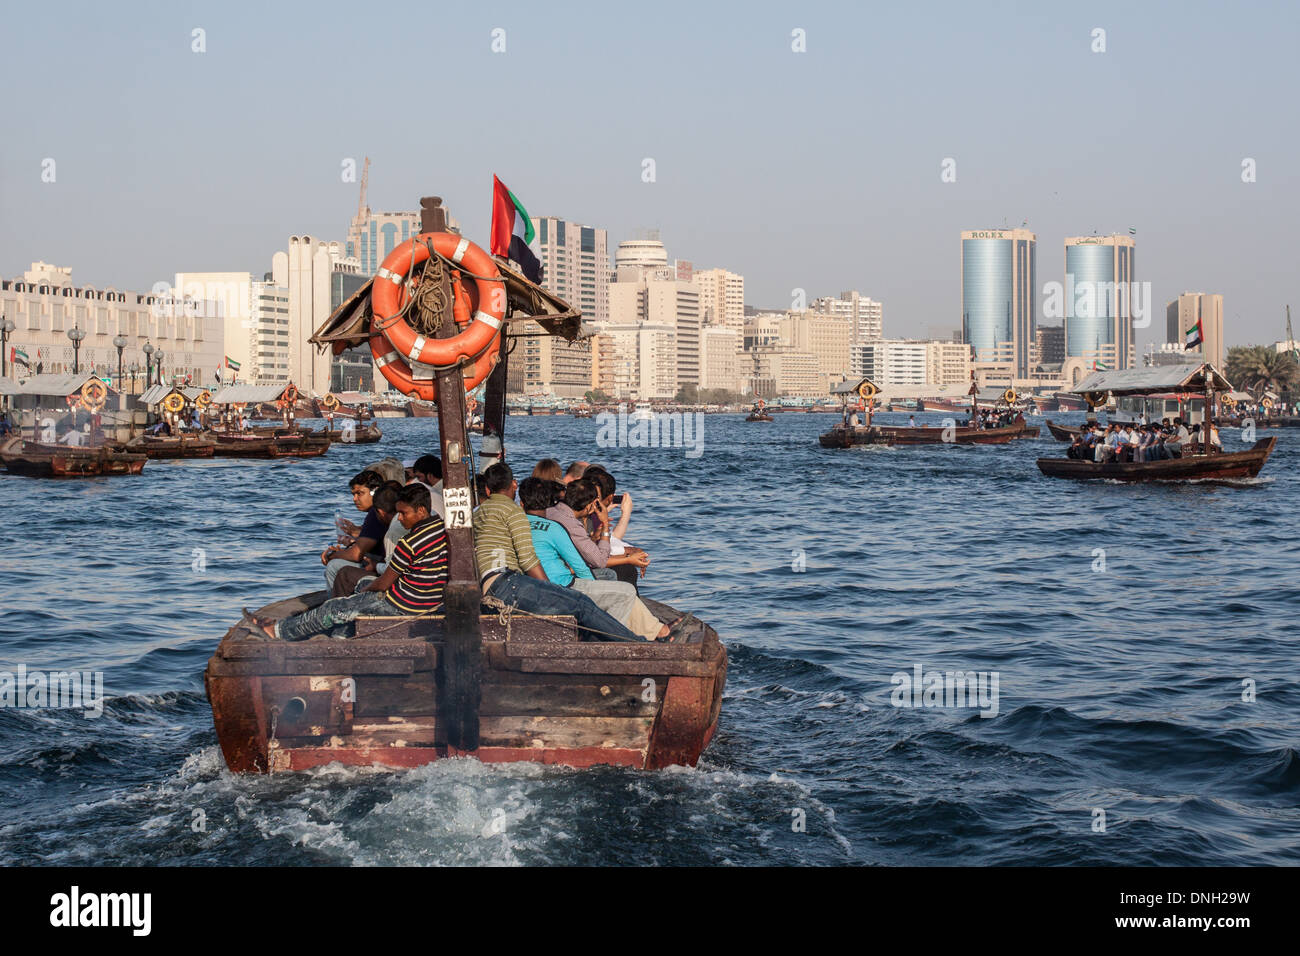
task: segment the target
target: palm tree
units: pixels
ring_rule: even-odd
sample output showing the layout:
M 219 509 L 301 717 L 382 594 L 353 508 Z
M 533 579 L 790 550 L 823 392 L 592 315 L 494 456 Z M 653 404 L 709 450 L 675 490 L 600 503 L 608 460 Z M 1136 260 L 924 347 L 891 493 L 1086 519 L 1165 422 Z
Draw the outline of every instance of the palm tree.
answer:
M 1278 394 L 1288 394 L 1300 384 L 1300 369 L 1292 352 L 1277 352 L 1272 346 L 1237 346 L 1229 350 L 1226 363 L 1227 376 L 1236 388 L 1248 390 L 1258 399 L 1268 390 Z

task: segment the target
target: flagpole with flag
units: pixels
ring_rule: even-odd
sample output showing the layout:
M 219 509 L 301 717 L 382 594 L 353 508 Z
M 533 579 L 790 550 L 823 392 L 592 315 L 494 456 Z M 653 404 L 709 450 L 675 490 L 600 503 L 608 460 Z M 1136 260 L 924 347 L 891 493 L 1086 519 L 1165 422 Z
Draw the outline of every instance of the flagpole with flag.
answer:
M 492 255 L 504 258 L 518 264 L 520 270 L 530 281 L 540 284 L 542 280 L 542 269 L 540 261 L 530 247 L 535 233 L 529 214 L 516 196 L 494 175 L 493 200 L 490 251 Z
M 1190 326 L 1186 332 L 1185 351 L 1202 344 L 1203 340 L 1202 324 L 1199 315 L 1194 325 Z

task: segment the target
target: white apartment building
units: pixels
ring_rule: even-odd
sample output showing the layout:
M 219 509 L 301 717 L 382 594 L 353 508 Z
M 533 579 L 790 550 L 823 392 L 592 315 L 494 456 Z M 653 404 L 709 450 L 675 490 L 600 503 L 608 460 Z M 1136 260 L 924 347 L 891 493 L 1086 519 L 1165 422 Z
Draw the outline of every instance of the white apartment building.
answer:
M 679 387 L 675 362 L 676 348 L 676 331 L 672 326 L 650 323 L 629 323 L 606 326 L 600 334 L 609 336 L 612 346 L 606 378 L 612 385 L 612 391 L 606 388 L 616 399 L 634 401 L 667 400 L 674 398 Z
M 252 359 L 246 373 L 241 369 L 239 380 L 256 384 L 288 383 L 289 377 L 290 347 L 289 290 L 269 281 L 253 282 L 250 312 L 249 329 L 252 341 Z
M 273 284 L 288 290 L 288 378 L 306 395 L 322 396 L 331 391 L 331 354 L 328 349 L 321 355 L 308 341 L 309 336 L 332 313 L 331 278 L 335 272 L 362 274 L 360 261 L 344 255 L 344 245 L 336 241 L 328 242 L 304 235 L 290 237 L 287 251 L 276 252 L 272 259 Z
M 700 289 L 701 317 L 703 324 L 726 327 L 735 331 L 739 336 L 743 336 L 744 320 L 744 276 L 719 268 L 705 270 L 694 270 L 693 280 Z
M 585 321 L 598 324 L 609 320 L 608 289 L 612 273 L 609 260 L 607 231 L 554 217 L 542 217 L 533 220 L 538 244 L 538 256 L 543 268 L 543 286 L 582 312 Z
M 741 338 L 736 329 L 717 325 L 706 325 L 700 332 L 700 388 L 718 388 L 736 391 L 740 390 L 739 363 Z
M 123 378 L 138 391 L 145 380 L 146 344 L 150 344 L 156 369 L 159 351 L 163 356 L 161 368 L 166 380 L 189 377 L 194 384 L 211 385 L 224 356 L 224 323 L 219 302 L 176 299 L 170 296 L 72 285 L 71 269 L 36 261 L 21 279 L 0 281 L 0 314 L 17 326 L 8 338 L 8 347 L 26 354 L 29 366 L 10 367 L 8 354 L 5 358 L 8 376 L 17 377 L 36 372 L 53 373 L 71 372 L 75 364 L 118 382 L 119 354 L 112 340 L 119 335 L 128 340 L 120 355 Z M 76 350 L 67 333 L 76 327 L 86 334 Z
M 615 325 L 652 324 L 674 329 L 676 377 L 679 384 L 698 384 L 700 375 L 700 341 L 701 319 L 699 287 L 692 283 L 670 278 L 667 265 L 660 269 L 625 264 L 618 269 L 622 278 L 609 285 L 609 306 L 611 323 Z
M 852 340 L 854 344 L 870 341 L 877 341 L 883 338 L 883 304 L 855 290 L 840 293 L 839 298 L 824 297 L 813 300 L 812 311 L 848 320 L 852 326 Z
M 816 398 L 829 394 L 824 378 L 820 371 L 816 356 L 782 345 L 766 345 L 744 352 L 744 390 L 759 398 L 769 398 L 785 396 Z
M 930 343 L 923 341 L 901 340 L 882 340 L 878 342 L 860 343 L 852 347 L 853 361 L 851 377 L 865 377 L 882 387 L 896 385 L 927 385 L 927 360 Z

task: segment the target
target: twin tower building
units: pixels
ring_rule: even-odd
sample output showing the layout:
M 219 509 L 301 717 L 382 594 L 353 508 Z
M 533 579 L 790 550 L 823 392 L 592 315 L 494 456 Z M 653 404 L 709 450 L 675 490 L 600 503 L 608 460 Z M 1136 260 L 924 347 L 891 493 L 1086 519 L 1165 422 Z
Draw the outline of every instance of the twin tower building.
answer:
M 962 328 L 964 340 L 971 346 L 973 365 L 1023 380 L 1033 378 L 1041 366 L 1061 364 L 1116 369 L 1132 367 L 1136 360 L 1134 337 L 1135 319 L 1144 327 L 1151 317 L 1149 293 L 1135 281 L 1135 239 L 1125 235 L 1072 237 L 1065 239 L 1065 281 L 1040 284 L 1036 264 L 1036 235 L 1030 230 L 1021 228 L 962 232 Z

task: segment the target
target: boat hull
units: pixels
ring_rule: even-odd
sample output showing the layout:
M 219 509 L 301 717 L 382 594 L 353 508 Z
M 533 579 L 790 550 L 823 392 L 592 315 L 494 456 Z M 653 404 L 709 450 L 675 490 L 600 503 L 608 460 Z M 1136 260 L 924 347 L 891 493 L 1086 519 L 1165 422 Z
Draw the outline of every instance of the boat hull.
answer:
M 1005 444 L 1017 439 L 1038 437 L 1039 428 L 1018 423 L 1011 426 L 984 429 L 965 427 L 944 428 L 940 427 L 846 426 L 840 424 L 819 438 L 822 447 L 833 448 L 877 444 L 891 445 L 978 444 Z
M 1084 460 L 1048 458 L 1041 458 L 1036 461 L 1040 471 L 1046 476 L 1079 480 L 1113 480 L 1135 482 L 1203 480 L 1246 478 L 1258 476 L 1277 442 L 1276 436 L 1257 440 L 1253 447 L 1245 451 L 1221 453 L 1209 456 L 1197 455 L 1186 455 L 1182 458 L 1149 462 L 1122 462 L 1098 463 Z
M 726 651 L 710 628 L 702 628 L 683 645 L 579 643 L 571 618 L 517 619 L 507 628 L 496 615 L 483 616 L 478 748 L 465 752 L 448 744 L 438 696 L 443 685 L 441 618 L 371 618 L 358 620 L 357 638 L 341 640 L 320 636 L 300 643 L 258 640 L 238 626 L 226 634 L 205 671 L 205 684 L 223 754 L 232 772 L 255 773 L 304 770 L 330 763 L 411 767 L 450 757 L 469 756 L 487 762 L 527 761 L 581 767 L 608 764 L 648 769 L 695 764 L 717 729 L 727 665 Z M 326 599 L 325 592 L 273 604 L 258 614 L 282 618 Z M 646 601 L 661 619 L 676 615 L 669 607 Z

